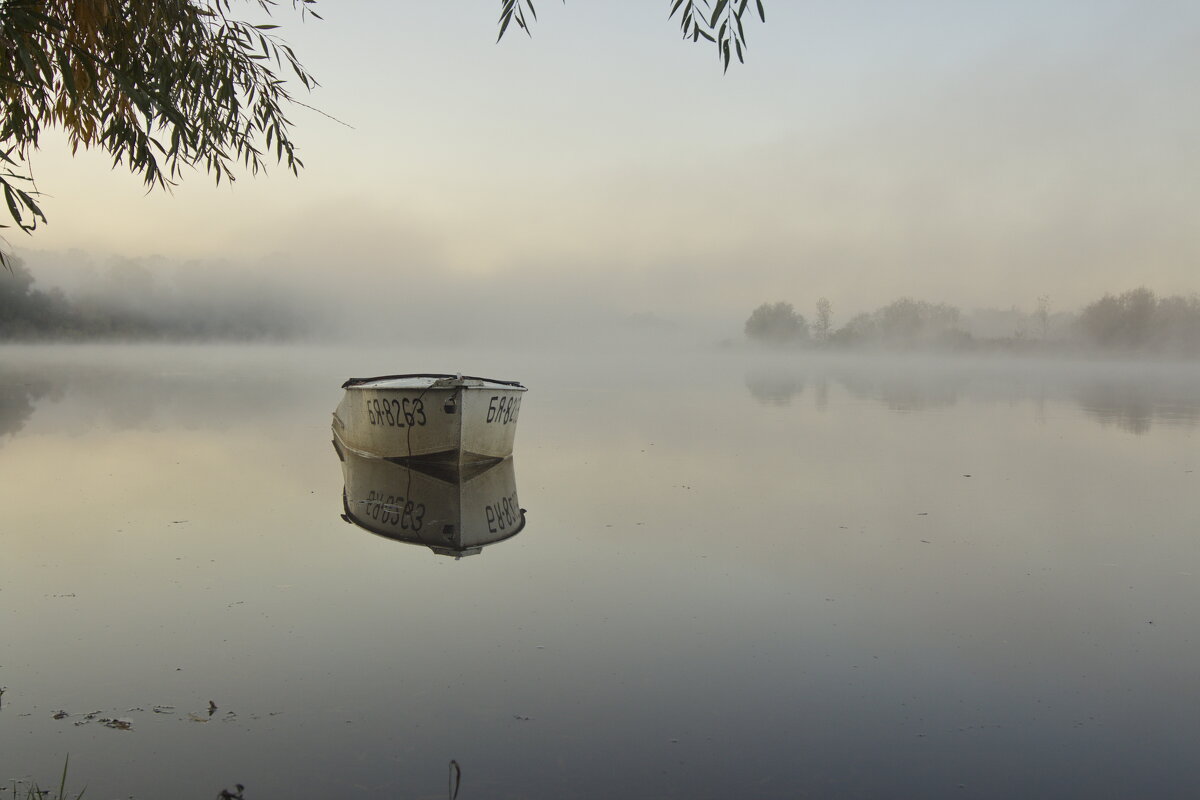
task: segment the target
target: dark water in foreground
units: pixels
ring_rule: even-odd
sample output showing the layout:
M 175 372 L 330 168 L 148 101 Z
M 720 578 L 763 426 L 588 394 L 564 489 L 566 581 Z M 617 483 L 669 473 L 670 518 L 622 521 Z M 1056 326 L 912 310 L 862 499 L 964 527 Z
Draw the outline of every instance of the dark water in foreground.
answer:
M 761 360 L 736 355 L 506 356 L 459 352 L 135 347 L 0 349 L 0 687 L 0 779 L 55 780 L 70 753 L 71 784 L 91 798 L 208 798 L 240 782 L 251 800 L 292 797 L 443 798 L 451 758 L 463 767 L 461 798 L 1188 797 L 1200 792 L 1200 680 L 1200 446 L 1200 370 L 1197 366 Z M 343 521 L 343 474 L 328 431 L 345 377 L 422 369 L 522 379 L 527 385 L 512 471 L 528 524 L 516 535 L 459 561 L 367 532 Z M 129 731 L 103 726 L 104 717 L 128 721 Z

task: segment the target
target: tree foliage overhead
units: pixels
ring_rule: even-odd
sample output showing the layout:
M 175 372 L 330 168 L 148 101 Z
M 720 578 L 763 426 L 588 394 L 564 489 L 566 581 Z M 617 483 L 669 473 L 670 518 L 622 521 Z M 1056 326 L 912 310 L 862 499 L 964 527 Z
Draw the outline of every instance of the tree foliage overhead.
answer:
M 295 172 L 303 165 L 296 154 L 285 109 L 295 101 L 282 74 L 288 72 L 307 90 L 317 85 L 289 46 L 275 36 L 276 24 L 255 24 L 232 16 L 240 0 L 0 0 L 0 87 L 5 105 L 0 111 L 0 182 L 12 222 L 27 233 L 46 220 L 35 199 L 38 194 L 27 163 L 45 127 L 63 128 L 73 149 L 98 147 L 110 153 L 114 163 L 141 175 L 149 187 L 168 187 L 189 167 L 202 167 L 218 181 L 233 180 L 237 164 L 255 174 L 273 160 Z M 277 0 L 252 0 L 268 17 Z M 304 16 L 316 0 L 291 0 Z
M 672 19 L 678 18 L 683 38 L 696 42 L 702 39 L 714 45 L 726 71 L 734 55 L 743 64 L 747 45 L 743 20 L 750 8 L 750 0 L 669 0 L 670 6 L 668 17 Z M 530 25 L 537 17 L 533 0 L 500 0 L 501 6 L 498 41 L 503 38 L 510 25 L 514 24 L 528 35 L 531 31 Z M 754 0 L 754 10 L 761 21 L 765 22 L 765 9 L 762 0 Z
M 0 184 L 11 225 L 30 233 L 45 219 L 28 161 L 46 127 L 64 130 L 73 149 L 100 148 L 155 189 L 170 187 L 190 168 L 202 168 L 218 182 L 233 180 L 238 165 L 255 175 L 273 161 L 296 173 L 303 165 L 296 153 L 286 109 L 296 103 L 284 74 L 308 90 L 317 85 L 291 48 L 276 36 L 277 25 L 242 20 L 234 9 L 254 6 L 268 18 L 282 0 L 0 0 L 0 89 L 5 103 L 0 111 Z M 743 19 L 750 11 L 750 0 L 670 0 L 668 18 L 678 20 L 683 37 L 714 44 L 726 70 L 734 56 L 743 62 L 746 40 Z M 528 34 L 536 13 L 533 0 L 500 0 L 499 39 L 513 23 Z M 304 18 L 317 0 L 289 0 Z M 764 0 L 754 0 L 754 12 L 765 22 Z M 10 267 L 9 257 L 0 250 L 0 265 Z

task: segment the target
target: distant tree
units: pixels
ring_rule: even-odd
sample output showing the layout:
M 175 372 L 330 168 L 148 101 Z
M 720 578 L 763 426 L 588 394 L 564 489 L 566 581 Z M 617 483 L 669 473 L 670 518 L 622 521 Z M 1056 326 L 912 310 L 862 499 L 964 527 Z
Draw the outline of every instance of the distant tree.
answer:
M 813 332 L 817 340 L 821 342 L 826 342 L 830 335 L 832 315 L 831 305 L 827 298 L 821 297 L 816 301 L 816 315 L 813 327 Z
M 1157 301 L 1153 292 L 1143 286 L 1116 296 L 1108 294 L 1084 308 L 1080 316 L 1079 325 L 1093 344 L 1108 348 L 1139 349 L 1148 341 L 1151 322 Z
M 1149 289 L 1142 287 L 1115 296 L 1108 294 L 1084 308 L 1079 317 L 1078 326 L 1092 344 L 1105 348 L 1130 351 L 1174 352 L 1178 354 L 1195 355 L 1200 353 L 1200 298 L 1194 295 L 1190 297 L 1174 296 L 1159 298 Z
M 932 342 L 942 337 L 947 333 L 958 329 L 961 314 L 957 308 L 944 304 L 935 304 L 904 297 L 875 312 L 878 320 L 878 332 L 880 337 L 892 343 L 907 345 Z
M 1153 339 L 1156 348 L 1163 351 L 1192 356 L 1200 355 L 1200 296 L 1192 295 L 1188 297 L 1174 296 L 1160 298 L 1155 309 Z
M 907 348 L 919 346 L 962 346 L 970 343 L 970 336 L 960 328 L 961 312 L 952 306 L 915 300 L 905 297 L 868 314 L 855 315 L 844 327 L 829 335 L 829 342 L 842 346 L 869 345 Z
M 806 320 L 796 312 L 790 303 L 778 302 L 773 304 L 765 303 L 754 310 L 745 324 L 745 333 L 748 338 L 765 343 L 782 344 L 803 342 L 809 338 L 809 329 Z
M 851 318 L 845 325 L 829 334 L 828 340 L 831 344 L 848 347 L 871 341 L 877 338 L 877 324 L 871 314 L 861 313 Z
M 0 269 L 0 339 L 25 339 L 73 332 L 75 321 L 61 290 L 42 291 L 34 287 L 33 277 L 20 260 L 9 256 L 6 269 Z

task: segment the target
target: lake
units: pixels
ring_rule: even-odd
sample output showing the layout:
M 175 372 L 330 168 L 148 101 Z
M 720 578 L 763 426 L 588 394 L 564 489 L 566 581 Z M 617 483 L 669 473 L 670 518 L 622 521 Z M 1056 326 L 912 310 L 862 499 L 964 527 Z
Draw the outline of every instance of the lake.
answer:
M 635 348 L 622 352 L 515 352 L 493 349 L 263 346 L 57 346 L 0 348 L 0 780 L 56 781 L 69 754 L 69 786 L 93 798 L 206 798 L 241 782 L 247 798 L 446 798 L 452 760 L 461 768 L 460 798 L 837 798 L 1188 797 L 1200 792 L 1200 680 L 1200 446 L 1200 365 L 858 357 Z M 461 559 L 375 534 L 346 520 L 343 465 L 330 441 L 330 418 L 347 377 L 429 370 L 520 380 L 526 384 L 511 476 L 527 521 L 519 532 Z

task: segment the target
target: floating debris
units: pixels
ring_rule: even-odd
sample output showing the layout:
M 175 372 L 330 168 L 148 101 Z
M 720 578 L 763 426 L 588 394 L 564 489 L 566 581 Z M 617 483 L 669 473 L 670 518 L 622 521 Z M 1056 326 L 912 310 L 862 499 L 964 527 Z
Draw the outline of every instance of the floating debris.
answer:
M 119 718 L 105 718 L 100 720 L 100 723 L 106 727 L 118 730 L 132 730 L 133 721 Z
M 175 710 L 175 706 L 163 705 L 156 705 L 152 707 L 152 712 L 159 714 L 173 714 Z
M 240 784 L 235 784 L 235 790 L 232 792 L 223 788 L 217 796 L 217 800 L 243 800 L 244 785 Z
M 66 718 L 70 716 L 70 714 L 64 710 L 58 710 L 52 714 L 52 718 L 58 720 Z

